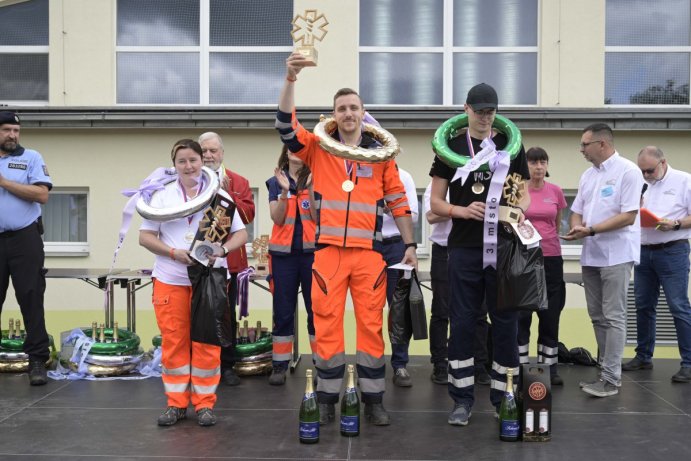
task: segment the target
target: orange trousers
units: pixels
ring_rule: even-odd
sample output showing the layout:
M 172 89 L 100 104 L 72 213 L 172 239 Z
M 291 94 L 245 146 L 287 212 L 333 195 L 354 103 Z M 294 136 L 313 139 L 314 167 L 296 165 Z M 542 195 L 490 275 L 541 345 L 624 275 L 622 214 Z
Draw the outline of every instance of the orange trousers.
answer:
M 317 392 L 320 403 L 337 402 L 345 367 L 345 346 L 343 324 L 347 292 L 350 288 L 356 322 L 356 361 L 363 399 L 367 403 L 380 401 L 384 390 L 384 342 L 382 334 L 383 310 L 386 298 L 386 280 L 385 263 L 380 253 L 369 249 L 328 246 L 316 252 L 313 266 L 312 301 L 316 341 L 316 363 L 319 377 Z
M 168 398 L 168 406 L 187 408 L 191 401 L 196 411 L 202 408 L 213 408 L 217 398 L 216 389 L 220 381 L 220 347 L 191 341 L 190 337 L 191 323 L 191 307 L 192 287 L 169 285 L 154 279 L 153 296 L 153 303 L 157 321 L 162 337 L 162 376 L 165 392 Z

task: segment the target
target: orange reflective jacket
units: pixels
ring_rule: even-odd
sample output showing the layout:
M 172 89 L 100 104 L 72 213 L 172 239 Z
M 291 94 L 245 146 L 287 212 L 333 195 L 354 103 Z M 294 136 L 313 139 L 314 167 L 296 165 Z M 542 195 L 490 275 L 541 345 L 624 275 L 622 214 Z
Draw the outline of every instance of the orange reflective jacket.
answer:
M 351 162 L 328 153 L 320 147 L 318 137 L 302 127 L 294 116 L 289 123 L 291 115 L 279 111 L 276 125 L 289 149 L 305 163 L 312 170 L 317 212 L 317 220 L 316 239 L 318 244 L 323 244 L 380 250 L 382 238 L 381 231 L 384 209 L 388 206 L 394 218 L 411 215 L 403 184 L 400 179 L 396 164 L 394 160 L 378 163 Z M 376 142 L 363 131 L 361 147 L 375 146 Z M 355 185 L 351 191 L 344 190 L 343 183 L 348 180 Z
M 303 252 L 312 252 L 315 248 L 315 235 L 316 225 L 312 218 L 310 211 L 311 207 L 308 190 L 302 190 L 296 195 L 291 195 L 286 201 L 287 208 L 283 225 L 274 224 L 269 242 L 269 251 L 280 253 L 291 253 L 295 222 L 298 212 L 302 225 L 302 232 Z

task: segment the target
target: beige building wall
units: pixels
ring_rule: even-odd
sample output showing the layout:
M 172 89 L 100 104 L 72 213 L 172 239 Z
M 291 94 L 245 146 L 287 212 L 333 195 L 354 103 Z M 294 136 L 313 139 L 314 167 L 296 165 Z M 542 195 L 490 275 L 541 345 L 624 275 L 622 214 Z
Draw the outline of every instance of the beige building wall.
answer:
M 51 0 L 49 4 L 49 44 L 49 93 L 51 106 L 104 106 L 115 105 L 116 86 L 115 47 L 116 25 L 115 13 L 116 0 Z

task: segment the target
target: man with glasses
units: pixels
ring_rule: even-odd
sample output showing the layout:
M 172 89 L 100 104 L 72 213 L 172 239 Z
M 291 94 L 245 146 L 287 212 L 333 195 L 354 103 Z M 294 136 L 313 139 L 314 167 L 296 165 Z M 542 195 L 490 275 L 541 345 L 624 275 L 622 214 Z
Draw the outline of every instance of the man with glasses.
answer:
M 601 365 L 601 372 L 597 381 L 580 383 L 583 391 L 597 397 L 605 397 L 617 394 L 621 381 L 621 360 L 623 355 L 626 333 L 625 329 L 627 291 L 633 265 L 639 261 L 640 251 L 640 228 L 638 214 L 643 181 L 637 166 L 632 162 L 624 158 L 615 150 L 612 129 L 604 123 L 596 123 L 584 128 L 579 149 L 586 160 L 594 164 L 581 176 L 577 195 L 571 208 L 570 230 L 564 240 L 584 240 L 581 255 L 582 274 L 588 310 L 593 326 L 599 352 L 598 359 Z
M 691 382 L 691 308 L 688 295 L 689 267 L 689 238 L 691 234 L 691 177 L 688 173 L 673 169 L 667 162 L 662 151 L 653 145 L 640 150 L 637 161 L 647 185 L 644 189 L 641 207 L 651 211 L 660 220 L 650 227 L 641 227 L 641 263 L 634 268 L 634 285 L 636 305 L 637 331 L 636 357 L 621 366 L 624 371 L 652 369 L 652 360 L 655 344 L 656 314 L 660 287 L 661 285 L 674 320 L 679 350 L 682 361 L 680 370 L 671 378 L 672 382 L 683 383 Z
M 224 146 L 221 136 L 213 131 L 201 134 L 198 141 L 202 148 L 204 165 L 216 172 L 221 180 L 221 186 L 233 199 L 236 205 L 238 213 L 243 223 L 247 226 L 255 219 L 255 208 L 251 189 L 247 179 L 225 167 L 224 162 Z M 231 321 L 232 345 L 221 348 L 221 369 L 223 382 L 229 386 L 235 386 L 240 384 L 241 380 L 234 370 L 234 365 L 237 360 L 235 347 L 237 340 L 236 336 L 237 326 L 236 306 L 238 289 L 237 280 L 238 274 L 248 267 L 247 253 L 244 245 L 237 249 L 227 254 L 227 266 L 230 277 L 227 289 L 228 298 L 231 311 Z
M 448 257 L 450 333 L 448 344 L 448 391 L 455 404 L 447 419 L 449 424 L 463 426 L 468 424 L 474 400 L 476 353 L 474 340 L 478 318 L 484 319 L 488 310 L 492 323 L 493 357 L 491 376 L 490 400 L 498 411 L 506 385 L 507 368 L 517 368 L 519 364 L 517 340 L 517 312 L 500 312 L 496 311 L 497 289 L 497 269 L 483 260 L 485 234 L 493 232 L 496 221 L 485 224 L 485 207 L 488 200 L 501 200 L 501 205 L 506 205 L 506 199 L 489 195 L 494 171 L 471 171 L 465 180 L 455 179 L 458 169 L 449 167 L 436 156 L 431 169 L 432 183 L 430 198 L 431 211 L 436 215 L 452 218 L 452 226 L 447 241 Z M 491 139 L 499 152 L 508 142 L 507 136 L 492 129 L 498 104 L 497 92 L 490 85 L 483 83 L 475 86 L 468 92 L 464 108 L 468 116 L 468 127 L 466 132 L 448 141 L 448 146 L 460 155 L 472 157 L 481 152 L 483 139 Z M 523 146 L 503 174 L 528 180 L 529 172 Z M 531 195 L 525 194 L 518 204 L 519 213 L 528 209 Z M 487 302 L 487 312 L 483 308 L 483 300 Z M 498 239 L 505 238 L 498 230 Z M 500 184 L 506 183 L 503 177 Z

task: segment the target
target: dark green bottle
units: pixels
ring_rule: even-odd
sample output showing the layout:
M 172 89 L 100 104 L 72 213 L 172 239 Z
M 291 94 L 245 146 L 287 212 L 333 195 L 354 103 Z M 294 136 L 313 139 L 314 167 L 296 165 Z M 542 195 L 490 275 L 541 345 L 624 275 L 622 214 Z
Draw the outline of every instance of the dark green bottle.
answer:
M 299 412 L 299 439 L 301 443 L 313 444 L 319 442 L 319 410 L 315 394 L 313 387 L 312 370 L 308 369 L 306 372 L 306 386 Z
M 500 440 L 509 442 L 518 441 L 520 434 L 520 424 L 519 413 L 513 389 L 513 369 L 509 368 L 507 371 L 507 382 L 505 392 L 501 402 L 499 414 L 500 431 L 499 436 Z
M 354 368 L 352 364 L 347 366 L 348 377 L 345 391 L 341 401 L 340 431 L 342 436 L 351 437 L 358 436 L 360 427 L 360 402 L 355 385 L 354 372 Z

